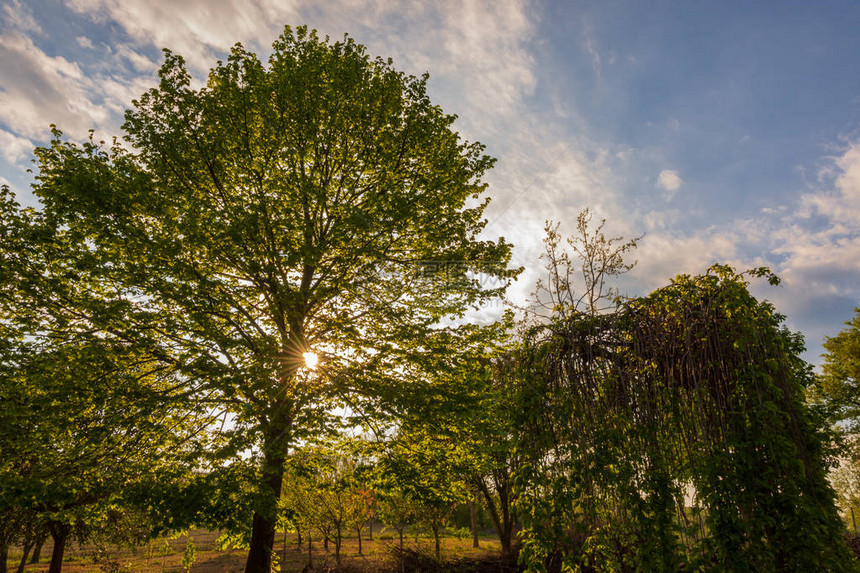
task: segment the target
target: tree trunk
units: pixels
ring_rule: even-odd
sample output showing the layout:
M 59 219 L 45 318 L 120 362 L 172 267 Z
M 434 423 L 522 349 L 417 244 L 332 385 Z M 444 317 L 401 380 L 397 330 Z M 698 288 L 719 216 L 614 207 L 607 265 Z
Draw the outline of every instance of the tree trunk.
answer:
M 398 530 L 399 534 L 400 548 L 399 558 L 400 566 L 400 572 L 405 573 L 405 567 L 404 544 L 404 535 L 405 525 Z
M 439 525 L 435 525 L 431 526 L 433 533 L 435 541 L 435 553 L 437 562 L 441 561 L 440 541 L 439 530 Z
M 500 505 L 502 508 L 502 515 L 501 517 L 490 492 L 485 483 L 481 480 L 477 484 L 486 501 L 498 536 L 500 540 L 501 547 L 503 555 L 509 555 L 511 551 L 512 522 L 508 504 L 506 504 L 507 496 L 500 496 Z
M 308 556 L 308 569 L 313 569 L 312 543 L 312 535 L 309 527 L 307 534 Z
M 71 531 L 71 525 L 60 523 L 55 523 L 49 524 L 50 533 L 54 544 L 48 573 L 61 573 L 62 566 L 66 542 Z
M 272 413 L 273 418 L 265 431 L 262 467 L 262 477 L 257 505 L 253 518 L 251 537 L 245 573 L 270 573 L 277 521 L 277 509 L 283 480 L 284 466 L 289 438 L 289 421 L 284 407 L 280 407 Z
M 362 540 L 361 536 L 362 528 L 361 529 L 360 527 L 356 529 L 357 533 L 358 545 L 358 554 L 361 555 L 363 554 L 362 549 Z
M 245 573 L 270 573 L 272 548 L 274 544 L 276 519 L 270 518 L 255 512 L 253 517 L 252 532 L 248 555 L 245 569 Z
M 21 559 L 17 568 L 16 573 L 23 573 L 25 567 L 27 563 L 27 559 L 30 551 L 35 544 L 35 539 L 24 543 L 23 549 L 23 555 Z
M 472 532 L 473 544 L 473 548 L 479 548 L 477 513 L 477 491 L 474 491 L 470 501 L 470 523 Z
M 7 573 L 8 569 L 7 570 L 8 553 L 9 545 L 3 542 L 0 546 L 0 573 Z
M 369 540 L 373 541 L 373 516 L 372 513 L 368 519 Z
M 44 531 L 37 536 L 36 543 L 32 556 L 30 560 L 30 564 L 39 564 L 41 557 L 41 551 L 44 543 L 46 539 L 47 533 Z
M 297 536 L 297 550 L 300 550 L 302 545 L 302 538 L 301 531 L 299 527 L 296 528 Z
M 502 512 L 502 522 L 503 534 L 501 539 L 502 551 L 503 555 L 510 555 L 512 543 L 513 521 L 508 495 L 508 490 L 503 488 L 499 490 L 500 500 L 500 505 Z

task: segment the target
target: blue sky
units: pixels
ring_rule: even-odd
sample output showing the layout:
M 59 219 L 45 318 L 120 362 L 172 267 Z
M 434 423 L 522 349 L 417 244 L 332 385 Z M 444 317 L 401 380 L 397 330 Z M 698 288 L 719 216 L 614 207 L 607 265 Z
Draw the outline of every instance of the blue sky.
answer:
M 430 96 L 448 112 L 460 115 L 456 127 L 466 139 L 482 141 L 499 162 L 487 179 L 494 200 L 488 211 L 488 235 L 503 235 L 517 245 L 516 262 L 530 268 L 510 294 L 522 301 L 537 278 L 544 220 L 557 220 L 570 232 L 578 212 L 589 206 L 613 232 L 630 236 L 644 234 L 636 256 L 640 263 L 622 285 L 631 293 L 646 293 L 680 272 L 700 272 L 716 261 L 743 267 L 769 265 L 785 280 L 779 288 L 756 286 L 755 293 L 774 302 L 792 327 L 806 333 L 810 360 L 817 361 L 823 336 L 836 334 L 860 302 L 860 6 L 857 2 L 613 2 L 350 0 L 315 1 L 163 0 L 0 0 L 0 175 L 28 205 L 32 147 L 45 143 L 51 121 L 76 139 L 94 128 L 101 139 L 120 134 L 122 110 L 153 83 L 163 46 L 182 54 L 200 80 L 235 41 L 263 54 L 285 25 L 307 24 L 336 39 L 347 33 L 408 73 L 430 72 Z

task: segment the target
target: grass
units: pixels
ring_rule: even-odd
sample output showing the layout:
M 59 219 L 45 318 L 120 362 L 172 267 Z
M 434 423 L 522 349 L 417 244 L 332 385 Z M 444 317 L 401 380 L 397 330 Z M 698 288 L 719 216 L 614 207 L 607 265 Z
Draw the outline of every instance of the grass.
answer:
M 182 563 L 188 537 L 192 538 L 196 551 L 195 560 L 189 571 L 195 573 L 242 573 L 248 551 L 240 549 L 219 550 L 217 540 L 220 533 L 195 529 L 186 535 L 170 539 L 161 538 L 136 548 L 112 547 L 102 550 L 92 546 L 68 544 L 62 571 L 70 573 L 112 573 L 129 572 L 152 573 L 184 573 L 185 569 Z M 358 554 L 358 540 L 354 533 L 342 541 L 341 556 L 343 568 L 350 571 L 372 571 L 397 570 L 392 552 L 400 540 L 389 532 L 374 531 L 374 540 L 368 539 L 367 532 L 362 533 L 363 556 Z M 461 539 L 451 536 L 442 537 L 442 559 L 447 562 L 459 559 L 489 557 L 498 554 L 500 547 L 495 536 L 485 533 L 480 536 L 480 548 L 473 548 L 471 538 Z M 281 572 L 300 572 L 308 563 L 308 551 L 305 539 L 299 551 L 295 534 L 286 534 L 286 552 L 284 546 L 284 534 L 276 534 L 275 550 Z M 315 571 L 333 570 L 336 565 L 333 542 L 329 542 L 329 551 L 324 550 L 322 540 L 313 539 L 313 563 Z M 404 538 L 404 546 L 432 556 L 435 552 L 433 537 L 412 534 Z M 26 566 L 25 572 L 46 572 L 52 549 L 50 540 L 43 546 L 41 563 Z M 21 551 L 10 547 L 9 570 L 15 571 L 21 556 Z

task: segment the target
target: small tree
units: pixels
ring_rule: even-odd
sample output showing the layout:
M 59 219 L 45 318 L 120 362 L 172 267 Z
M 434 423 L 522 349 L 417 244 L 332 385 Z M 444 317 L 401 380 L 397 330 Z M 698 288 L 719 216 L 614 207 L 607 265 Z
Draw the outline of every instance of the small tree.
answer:
M 369 504 L 369 500 L 370 492 L 357 486 L 353 481 L 346 493 L 344 501 L 345 509 L 346 523 L 357 534 L 358 548 L 359 555 L 363 555 L 362 538 L 362 532 L 367 525 L 370 517 Z
M 291 525 L 296 529 L 298 539 L 297 548 L 301 550 L 301 542 L 303 533 L 308 546 L 308 567 L 312 567 L 313 560 L 312 545 L 313 529 L 317 527 L 320 520 L 320 506 L 318 502 L 316 487 L 313 480 L 313 474 L 306 464 L 301 462 L 295 463 L 300 458 L 296 457 L 291 461 L 290 472 L 290 486 L 282 491 L 282 517 L 288 518 Z
M 447 500 L 433 496 L 432 498 L 427 498 L 416 504 L 415 511 L 415 520 L 418 525 L 426 530 L 430 531 L 434 539 L 434 543 L 435 555 L 437 562 L 441 562 L 441 533 L 446 525 L 450 516 L 452 510 L 452 506 Z
M 404 548 L 404 534 L 407 527 L 415 521 L 416 507 L 415 502 L 402 490 L 398 488 L 390 488 L 381 492 L 378 502 L 378 510 L 380 519 L 382 523 L 392 528 L 397 532 L 399 539 L 399 547 L 402 555 Z
M 636 249 L 641 238 L 607 237 L 603 230 L 606 222 L 603 218 L 596 228 L 592 228 L 591 222 L 593 217 L 588 208 L 578 214 L 576 221 L 576 233 L 565 240 L 567 247 L 563 243 L 563 237 L 559 231 L 560 223 L 545 222 L 545 251 L 541 256 L 548 276 L 537 281 L 530 311 L 543 317 L 566 318 L 577 311 L 593 315 L 616 309 L 620 301 L 618 288 L 611 283 L 619 276 L 628 272 L 636 265 L 636 261 L 628 262 L 625 257 Z
M 189 534 L 186 545 L 183 551 L 182 562 L 182 566 L 186 573 L 189 573 L 191 568 L 196 560 L 197 554 L 195 545 L 191 536 Z

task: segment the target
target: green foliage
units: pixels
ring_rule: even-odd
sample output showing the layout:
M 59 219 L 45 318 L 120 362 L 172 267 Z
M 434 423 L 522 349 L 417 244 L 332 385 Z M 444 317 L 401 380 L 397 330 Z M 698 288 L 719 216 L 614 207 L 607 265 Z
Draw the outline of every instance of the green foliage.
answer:
M 380 492 L 378 503 L 378 512 L 380 520 L 387 526 L 395 529 L 401 537 L 406 527 L 414 522 L 416 510 L 416 503 L 406 494 L 401 489 L 391 487 Z
M 193 537 L 189 536 L 185 547 L 183 551 L 182 559 L 181 563 L 184 570 L 188 573 L 193 565 L 196 559 L 196 548 L 193 541 Z
M 133 492 L 168 475 L 168 468 L 181 464 L 187 452 L 182 444 L 194 426 L 176 428 L 188 420 L 184 411 L 163 392 L 165 380 L 158 376 L 158 366 L 135 349 L 113 339 L 78 336 L 61 344 L 29 329 L 26 337 L 3 348 L 0 387 L 4 408 L 0 410 L 0 449 L 4 453 L 0 468 L 0 513 L 8 525 L 17 521 L 22 543 L 46 526 L 56 536 L 99 544 L 106 538 L 115 544 L 140 544 L 154 530 L 147 511 L 133 501 Z
M 703 276 L 678 276 L 670 285 L 642 298 L 630 300 L 613 314 L 573 313 L 550 324 L 533 328 L 508 360 L 508 368 L 519 381 L 521 436 L 516 448 L 526 457 L 515 477 L 524 529 L 522 557 L 533 567 L 605 568 L 609 570 L 674 571 L 681 567 L 742 571 L 848 570 L 852 566 L 826 477 L 829 454 L 819 420 L 804 404 L 804 389 L 812 381 L 809 367 L 800 358 L 802 339 L 780 327 L 782 319 L 769 304 L 756 301 L 748 292 L 745 277 L 719 265 Z
M 330 444 L 326 447 L 306 447 L 296 452 L 291 456 L 286 477 L 287 483 L 280 502 L 280 508 L 283 523 L 294 528 L 304 535 L 309 535 L 315 531 L 320 533 L 323 537 L 334 541 L 336 559 L 340 560 L 340 549 L 344 535 L 350 531 L 359 531 L 370 516 L 369 492 L 359 481 L 359 472 L 354 459 L 345 455 L 346 447 L 342 444 L 338 447 Z
M 860 422 L 860 308 L 856 308 L 854 319 L 845 323 L 846 327 L 835 336 L 825 340 L 824 345 L 826 352 L 823 356 L 822 372 L 816 379 L 811 396 L 812 400 L 825 406 L 832 421 L 845 423 L 848 432 L 857 433 Z
M 130 296 L 97 272 L 98 264 L 110 258 L 67 227 L 58 227 L 47 213 L 19 208 L 12 195 L 3 190 L 2 233 L 7 240 L 0 247 L 3 263 L 0 303 L 0 329 L 4 334 L 0 349 L 0 393 L 5 407 L 0 412 L 0 448 L 4 453 L 0 468 L 0 512 L 27 515 L 27 522 L 51 530 L 55 543 L 62 546 L 67 538 L 99 543 L 108 538 L 114 543 L 138 544 L 155 529 L 145 501 L 137 493 L 168 480 L 195 455 L 196 437 L 209 420 L 188 405 L 178 388 L 176 372 L 143 333 L 124 333 L 114 328 L 127 317 L 125 299 Z M 94 329 L 89 313 L 97 314 L 104 330 Z
M 76 284 L 76 323 L 90 332 L 111 333 L 146 346 L 175 374 L 188 404 L 228 422 L 201 453 L 210 469 L 220 467 L 247 451 L 259 452 L 253 499 L 257 527 L 251 534 L 250 571 L 267 568 L 287 453 L 296 443 L 337 427 L 331 411 L 337 405 L 371 408 L 377 398 L 398 393 L 395 377 L 414 368 L 432 349 L 425 346 L 440 321 L 501 294 L 514 273 L 506 270 L 510 244 L 478 239 L 486 223 L 483 175 L 493 162 L 478 143 L 463 142 L 451 127 L 456 117 L 444 114 L 427 96 L 427 76 L 416 78 L 396 71 L 388 60 L 372 59 L 350 37 L 334 43 L 303 27 L 284 30 L 266 64 L 238 44 L 211 72 L 205 86 L 195 90 L 181 57 L 166 51 L 157 86 L 134 101 L 123 128 L 134 152 L 90 142 L 78 145 L 65 141 L 58 129 L 50 147 L 37 150 L 39 169 L 36 188 L 48 230 L 74 248 L 55 252 L 66 277 L 85 270 L 90 280 Z M 69 291 L 60 280 L 39 285 L 39 299 L 59 304 Z M 312 347 L 323 359 L 316 373 L 302 367 L 302 353 Z M 485 289 L 475 272 L 501 279 L 496 288 Z
M 844 519 L 851 524 L 851 510 L 860 515 L 860 452 L 858 448 L 858 434 L 860 430 L 860 308 L 856 308 L 853 319 L 834 337 L 826 339 L 824 343 L 825 352 L 821 373 L 817 375 L 809 393 L 810 402 L 823 413 L 834 426 L 835 436 L 842 446 L 842 455 L 838 467 L 833 471 L 832 481 L 837 492 Z

